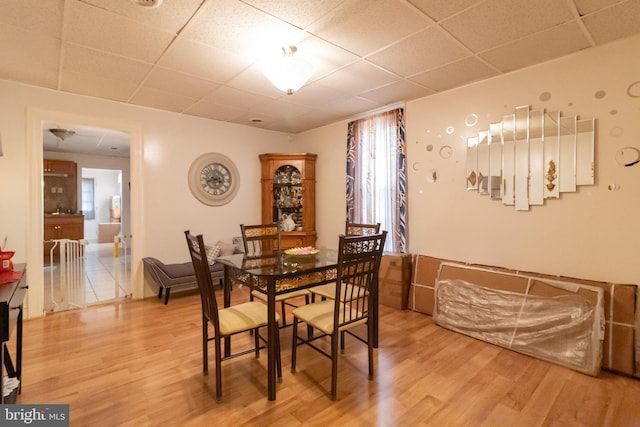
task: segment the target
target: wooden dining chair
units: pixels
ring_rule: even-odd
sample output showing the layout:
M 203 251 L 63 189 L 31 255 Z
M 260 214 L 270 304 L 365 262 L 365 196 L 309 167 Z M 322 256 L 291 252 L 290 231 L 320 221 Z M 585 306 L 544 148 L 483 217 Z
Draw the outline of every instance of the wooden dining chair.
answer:
M 266 305 L 256 302 L 248 302 L 224 308 L 218 308 L 214 287 L 207 259 L 205 246 L 202 235 L 192 235 L 188 229 L 185 233 L 187 243 L 192 261 L 201 298 L 202 310 L 202 338 L 203 360 L 203 373 L 208 374 L 208 343 L 214 340 L 216 379 L 216 401 L 222 401 L 222 387 L 221 362 L 225 360 L 254 352 L 257 358 L 261 350 L 259 329 L 268 325 L 268 314 Z M 228 356 L 223 356 L 221 345 L 222 339 L 245 331 L 252 331 L 255 339 L 253 348 L 232 353 Z M 280 348 L 278 335 L 276 333 L 277 363 L 278 378 L 282 376 L 281 371 Z M 213 325 L 213 336 L 209 336 L 209 324 Z M 276 312 L 276 322 L 280 318 Z
M 240 224 L 242 238 L 246 256 L 249 258 L 254 257 L 258 258 L 274 254 L 277 256 L 276 251 L 281 248 L 281 242 L 280 229 L 277 223 L 272 224 L 246 225 Z M 305 297 L 305 303 L 309 303 L 309 290 L 300 290 L 284 294 L 276 295 L 276 303 L 280 303 L 282 323 L 280 327 L 291 326 L 287 323 L 286 312 L 286 306 L 297 307 L 298 305 L 292 303 L 291 299 Z M 251 301 L 255 298 L 265 303 L 267 299 L 266 293 L 256 289 L 251 291 Z
M 378 273 L 387 231 L 380 234 L 368 236 L 340 236 L 335 294 L 332 299 L 305 305 L 293 310 L 293 329 L 291 371 L 296 373 L 297 345 L 306 344 L 332 360 L 331 381 L 331 399 L 336 400 L 339 348 L 343 351 L 345 332 L 368 346 L 369 381 L 373 379 L 373 365 L 374 325 L 369 320 L 369 316 L 374 310 L 373 304 L 378 289 Z M 298 322 L 305 322 L 307 326 L 319 331 L 318 335 L 303 337 L 298 335 Z M 329 336 L 331 352 L 326 351 L 322 346 L 314 344 L 315 341 Z M 352 332 L 352 328 L 365 326 L 367 333 L 365 338 Z M 348 298 L 340 298 L 344 289 L 349 289 Z
M 345 236 L 365 236 L 379 234 L 381 225 L 380 223 L 372 224 L 354 223 L 347 220 L 345 226 Z M 318 296 L 322 299 L 332 299 L 335 294 L 335 283 L 330 283 L 328 284 L 314 287 L 309 290 L 312 296 L 312 301 L 313 303 Z M 349 295 L 348 287 L 343 287 L 343 298 Z

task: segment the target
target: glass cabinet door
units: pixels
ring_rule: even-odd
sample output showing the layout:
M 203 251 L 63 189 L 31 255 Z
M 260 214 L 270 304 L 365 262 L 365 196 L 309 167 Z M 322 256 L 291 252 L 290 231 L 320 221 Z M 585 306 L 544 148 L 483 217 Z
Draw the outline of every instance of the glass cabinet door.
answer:
M 273 179 L 273 220 L 278 223 L 281 230 L 286 232 L 295 231 L 303 230 L 303 192 L 302 177 L 300 171 L 295 167 L 291 165 L 285 165 L 280 167 L 275 171 Z

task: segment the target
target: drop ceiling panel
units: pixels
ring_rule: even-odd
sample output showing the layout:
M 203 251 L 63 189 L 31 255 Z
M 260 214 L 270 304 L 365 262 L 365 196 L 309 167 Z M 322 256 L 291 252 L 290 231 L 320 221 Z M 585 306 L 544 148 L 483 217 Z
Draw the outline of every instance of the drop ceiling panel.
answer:
M 92 96 L 115 101 L 127 102 L 131 95 L 135 92 L 137 85 L 133 83 L 102 77 L 88 73 L 79 73 L 71 71 L 66 71 L 62 80 L 60 88 L 63 91 Z
M 640 1 L 628 1 L 600 11 L 591 15 L 587 16 L 583 19 L 585 25 L 597 44 L 606 43 L 614 40 L 632 35 L 640 32 Z M 616 25 L 610 25 L 613 21 Z
M 175 70 L 198 77 L 220 83 L 225 83 L 253 63 L 247 58 L 235 53 L 223 50 L 185 39 L 177 39 L 168 50 L 158 64 L 161 66 Z
M 442 23 L 443 28 L 448 31 L 464 44 L 476 52 L 492 48 L 569 21 L 574 17 L 566 1 L 550 0 L 488 0 L 460 13 Z
M 188 108 L 183 112 L 186 114 L 222 121 L 230 121 L 246 112 L 244 110 L 222 105 L 203 99 Z
M 146 8 L 136 5 L 134 1 L 130 0 L 83 0 L 84 3 L 95 6 L 104 10 L 113 12 L 121 16 L 126 17 L 134 21 L 143 22 L 147 25 L 155 27 L 176 34 L 180 31 L 196 12 L 201 4 L 203 0 L 184 0 L 174 1 L 168 0 L 163 2 L 162 7 L 152 8 Z
M 228 106 L 244 109 L 251 109 L 256 106 L 265 104 L 273 100 L 271 98 L 257 94 L 243 92 L 234 88 L 226 86 L 220 86 L 205 97 L 206 100 L 222 105 L 230 105 Z
M 217 83 L 165 68 L 155 67 L 147 77 L 143 84 L 143 88 L 150 88 L 198 99 L 205 96 L 219 86 Z
M 328 13 L 337 6 L 344 2 L 344 0 L 332 0 L 312 1 L 296 2 L 293 8 L 291 0 L 243 0 L 243 2 L 265 12 L 266 13 L 300 28 L 305 28 Z
M 437 1 L 431 0 L 408 0 L 408 2 L 423 12 L 428 16 L 436 21 L 440 21 L 469 7 L 478 3 L 480 3 L 485 0 L 441 0 Z
M 575 0 L 575 4 L 577 10 L 581 16 L 587 15 L 597 11 L 611 6 L 616 1 L 608 0 Z
M 323 105 L 323 109 L 332 112 L 341 116 L 353 116 L 358 114 L 363 111 L 368 111 L 378 109 L 384 106 L 384 104 L 363 98 L 357 97 L 348 97 L 343 99 L 337 98 L 330 100 Z
M 298 51 L 296 54 L 296 58 L 307 60 L 314 68 L 314 72 L 310 80 L 312 81 L 320 79 L 335 71 L 348 65 L 357 62 L 361 58 L 354 54 L 314 36 L 310 36 L 297 45 Z
M 58 72 L 60 49 L 60 39 L 43 36 L 37 33 L 28 32 L 8 25 L 0 25 L 0 50 L 3 54 L 0 64 L 0 77 L 42 87 L 53 89 L 57 88 Z M 34 61 L 34 57 L 38 59 L 37 67 Z M 20 45 L 20 50 L 14 47 Z
M 201 11 L 187 27 L 182 35 L 187 38 L 224 50 L 240 53 L 255 60 L 263 57 L 265 51 L 273 51 L 278 52 L 283 45 L 294 45 L 305 38 L 305 34 L 298 28 L 273 18 L 254 8 L 241 2 L 232 0 L 217 0 L 207 2 Z
M 427 96 L 435 93 L 433 90 L 427 89 L 421 86 L 405 80 L 401 80 L 375 89 L 366 91 L 359 94 L 359 97 L 367 99 L 384 105 L 396 103 L 405 100 L 411 100 Z
M 67 45 L 65 48 L 64 72 L 70 72 L 82 75 L 92 76 L 119 81 L 136 85 L 141 83 L 146 74 L 151 70 L 151 65 L 144 63 L 74 45 Z
M 448 35 L 436 27 L 430 27 L 418 33 L 408 37 L 376 54 L 366 58 L 370 61 L 386 69 L 405 77 L 439 67 L 445 64 L 462 58 L 470 54 Z
M 367 0 L 347 0 L 320 20 L 309 27 L 309 32 L 358 55 L 365 56 L 393 43 L 427 26 L 430 22 L 424 15 L 416 14 L 411 8 L 400 2 L 393 0 L 378 0 L 374 2 Z
M 324 87 L 331 88 L 347 94 L 356 94 L 373 87 L 381 86 L 399 80 L 399 77 L 377 67 L 369 62 L 361 60 L 319 80 L 318 83 Z
M 480 61 L 475 58 L 467 58 L 437 69 L 417 75 L 410 79 L 414 81 L 436 91 L 441 91 L 464 85 L 469 83 L 494 76 L 498 73 Z
M 298 91 L 291 95 L 285 95 L 284 101 L 317 109 L 325 109 L 326 105 L 336 100 L 342 100 L 347 99 L 348 95 L 332 88 L 323 86 L 318 83 L 312 83 L 305 86 Z M 326 109 L 326 111 L 330 111 L 330 109 Z
M 170 33 L 126 18 L 108 11 L 90 6 L 82 3 L 75 2 L 70 5 L 69 19 L 65 21 L 65 37 L 67 42 L 85 46 L 90 48 L 144 61 L 154 63 L 169 44 L 174 36 Z
M 13 1 L 0 1 L 0 28 L 9 25 L 21 31 L 36 33 L 45 36 L 57 38 L 61 38 L 64 7 L 64 0 L 15 0 Z
M 576 23 L 572 22 L 530 36 L 482 53 L 480 56 L 503 72 L 511 71 L 541 62 L 549 60 L 589 47 L 589 43 L 584 34 Z
M 253 66 L 249 67 L 232 79 L 225 83 L 227 85 L 248 93 L 260 94 L 272 98 L 279 98 L 287 95 L 273 86 L 262 73 L 260 64 L 254 64 Z
M 173 92 L 168 92 L 153 88 L 146 87 L 142 87 L 130 98 L 130 102 L 134 104 L 168 111 L 179 112 L 183 111 L 195 103 L 199 99 L 177 94 Z

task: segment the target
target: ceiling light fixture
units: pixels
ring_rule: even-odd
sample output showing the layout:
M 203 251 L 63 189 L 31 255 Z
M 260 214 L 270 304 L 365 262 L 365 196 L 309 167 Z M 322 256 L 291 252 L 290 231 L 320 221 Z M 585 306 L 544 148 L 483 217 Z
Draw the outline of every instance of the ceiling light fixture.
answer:
M 65 129 L 59 128 L 56 128 L 48 130 L 57 138 L 63 141 L 67 138 L 69 138 L 73 136 L 76 132 L 72 130 Z
M 133 2 L 140 6 L 150 8 L 156 8 L 160 6 L 162 4 L 163 0 L 132 0 L 132 3 Z
M 295 46 L 282 47 L 283 57 L 264 66 L 262 71 L 265 77 L 270 80 L 272 84 L 280 90 L 290 95 L 302 87 L 313 74 L 313 67 L 307 61 L 296 59 L 293 56 L 297 49 Z

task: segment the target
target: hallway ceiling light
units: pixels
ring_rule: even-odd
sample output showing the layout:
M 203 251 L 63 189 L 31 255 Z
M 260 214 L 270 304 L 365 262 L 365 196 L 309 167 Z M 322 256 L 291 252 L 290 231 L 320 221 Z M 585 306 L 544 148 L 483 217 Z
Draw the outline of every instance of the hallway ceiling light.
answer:
M 49 129 L 50 132 L 59 139 L 63 141 L 68 138 L 72 137 L 76 132 L 72 130 L 65 129 L 59 128 L 55 128 L 53 129 Z
M 271 82 L 276 87 L 280 90 L 290 95 L 302 87 L 306 83 L 313 73 L 313 67 L 307 61 L 296 59 L 293 56 L 297 49 L 295 46 L 282 47 L 283 57 L 271 62 L 264 66 L 263 73 Z

